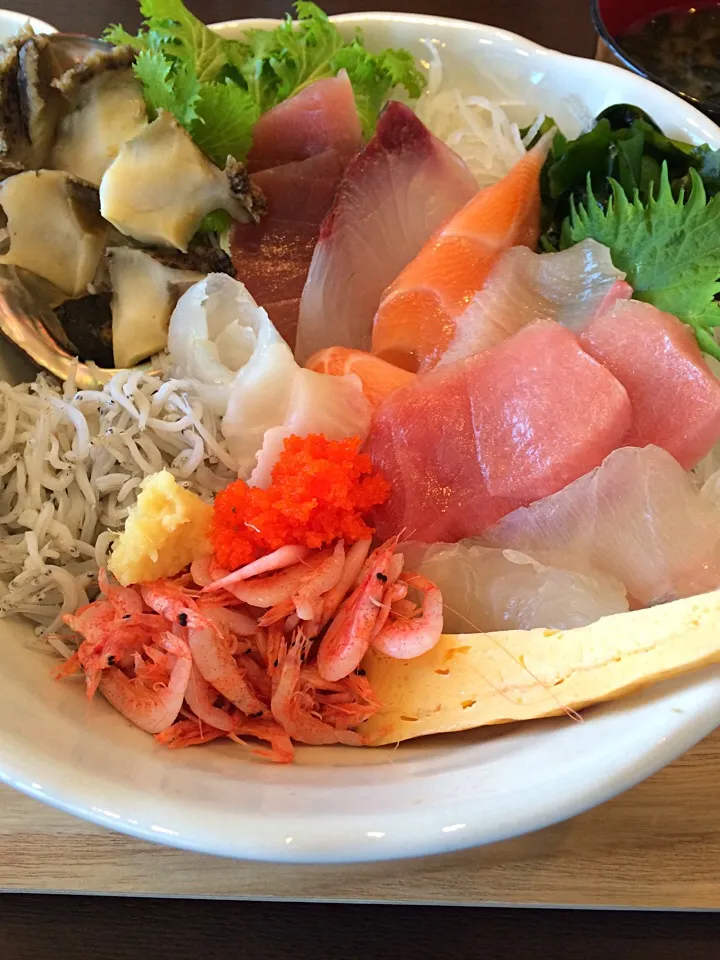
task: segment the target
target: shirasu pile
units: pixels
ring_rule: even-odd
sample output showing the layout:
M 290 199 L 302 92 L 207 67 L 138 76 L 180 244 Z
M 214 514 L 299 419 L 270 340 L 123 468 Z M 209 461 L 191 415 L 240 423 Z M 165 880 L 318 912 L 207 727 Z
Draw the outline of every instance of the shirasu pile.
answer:
M 135 369 L 119 371 L 103 389 L 78 391 L 72 378 L 62 386 L 42 375 L 33 383 L 14 386 L 0 382 L 0 618 L 21 613 L 37 624 L 36 634 L 47 637 L 62 654 L 67 652 L 61 641 L 51 635 L 61 625 L 61 616 L 86 603 L 95 593 L 97 574 L 137 497 L 141 482 L 147 476 L 166 467 L 182 485 L 207 499 L 237 477 L 230 454 L 220 441 L 219 420 L 196 396 L 191 380 L 163 380 Z

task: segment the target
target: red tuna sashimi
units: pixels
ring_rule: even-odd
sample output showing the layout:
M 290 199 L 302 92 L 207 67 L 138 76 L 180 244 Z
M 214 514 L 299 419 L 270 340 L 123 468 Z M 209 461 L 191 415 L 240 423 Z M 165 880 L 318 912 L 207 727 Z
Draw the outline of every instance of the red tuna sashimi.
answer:
M 248 159 L 248 167 L 252 172 L 308 158 L 331 149 L 336 151 L 345 162 L 362 147 L 363 142 L 361 125 L 351 84 L 346 72 L 342 71 L 335 77 L 318 80 L 291 98 L 282 102 L 262 116 L 252 129 L 253 142 Z
M 334 345 L 369 350 L 373 320 L 384 290 L 413 259 L 431 235 L 478 191 L 476 180 L 464 163 L 452 150 L 433 135 L 407 106 L 391 101 L 381 115 L 373 138 L 348 166 L 331 210 L 324 222 L 302 296 L 297 354 L 302 361 L 319 350 Z
M 644 448 L 624 447 L 613 452 L 598 468 L 554 495 L 508 515 L 484 535 L 483 542 L 491 546 L 526 552 L 544 563 L 561 565 L 564 569 L 603 572 L 620 580 L 634 599 L 644 605 L 693 595 L 720 587 L 720 509 L 700 493 L 693 480 L 669 453 L 653 445 Z
M 616 304 L 612 310 L 593 319 L 579 336 L 584 349 L 607 367 L 626 388 L 633 408 L 633 428 L 627 443 L 639 447 L 654 444 L 670 452 L 683 467 L 690 469 L 704 457 L 720 438 L 720 383 L 707 366 L 691 329 L 672 315 L 663 312 L 650 304 L 631 300 Z
M 611 374 L 582 350 L 574 334 L 556 323 L 539 323 L 526 328 L 494 348 L 435 371 L 392 393 L 376 411 L 367 448 L 376 466 L 392 484 L 391 496 L 375 517 L 380 537 L 404 532 L 408 538 L 428 542 L 453 541 L 478 534 L 512 510 L 555 492 L 589 471 L 621 444 L 631 425 L 631 407 L 625 390 Z
M 238 276 L 258 303 L 266 309 L 273 323 L 292 348 L 295 343 L 300 298 L 322 222 L 333 200 L 342 173 L 343 163 L 336 152 L 327 151 L 309 159 L 272 168 L 253 175 L 253 182 L 263 190 L 268 204 L 268 214 L 257 224 L 234 224 L 231 236 L 232 259 Z

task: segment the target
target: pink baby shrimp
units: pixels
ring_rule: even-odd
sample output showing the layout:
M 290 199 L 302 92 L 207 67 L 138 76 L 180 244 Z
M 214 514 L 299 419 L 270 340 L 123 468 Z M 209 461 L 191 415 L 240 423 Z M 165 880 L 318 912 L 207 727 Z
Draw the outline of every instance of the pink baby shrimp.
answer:
M 185 693 L 185 700 L 187 704 L 201 722 L 220 731 L 229 732 L 233 729 L 233 721 L 229 713 L 215 705 L 219 695 L 217 690 L 207 682 L 194 664 L 193 665 Z
M 273 716 L 291 738 L 300 742 L 315 745 L 324 745 L 340 743 L 361 747 L 365 741 L 361 735 L 349 730 L 338 729 L 322 721 L 314 712 L 314 698 L 308 693 L 300 688 L 302 666 L 307 656 L 310 642 L 299 629 L 289 644 L 272 698 L 271 705 Z
M 119 617 L 143 613 L 143 600 L 139 593 L 130 587 L 124 587 L 116 582 L 111 582 L 106 569 L 100 569 L 98 577 L 98 582 L 101 592 L 107 598 Z
M 267 608 L 290 601 L 305 585 L 311 583 L 320 570 L 324 569 L 325 561 L 334 553 L 329 548 L 316 552 L 305 560 L 295 563 L 288 568 L 266 576 L 233 584 L 228 589 L 240 601 L 254 607 Z
M 365 564 L 360 583 L 355 590 L 340 607 L 320 643 L 317 656 L 319 674 L 326 680 L 341 680 L 356 669 L 367 651 L 378 616 L 382 598 L 388 579 L 391 562 L 398 538 L 392 538 L 372 553 Z
M 172 623 L 176 623 L 182 614 L 186 620 L 198 613 L 196 600 L 189 595 L 185 589 L 176 582 L 164 578 L 153 582 L 140 585 L 141 596 L 146 605 Z
M 403 574 L 401 579 L 424 595 L 420 617 L 412 619 L 401 618 L 389 620 L 372 639 L 373 648 L 390 657 L 397 659 L 411 659 L 421 656 L 435 647 L 442 633 L 443 625 L 443 605 L 442 594 L 438 587 L 422 575 L 416 574 Z
M 269 719 L 254 719 L 238 718 L 236 729 L 230 734 L 230 738 L 245 745 L 244 737 L 250 737 L 268 742 L 270 745 L 270 749 L 253 748 L 252 753 L 278 763 L 291 763 L 294 758 L 294 748 L 288 733 L 277 723 Z
M 174 723 L 166 729 L 155 735 L 156 742 L 171 749 L 183 748 L 203 744 L 228 735 L 224 730 L 218 729 L 197 719 L 183 719 Z
M 167 632 L 155 641 L 163 650 L 176 658 L 165 684 L 155 683 L 149 688 L 141 678 L 130 679 L 118 668 L 110 667 L 105 670 L 99 684 L 100 691 L 113 707 L 134 724 L 148 733 L 155 734 L 162 732 L 176 720 L 182 706 L 191 672 L 192 660 L 187 644 L 181 639 Z
M 371 544 L 371 540 L 362 540 L 353 544 L 346 554 L 345 563 L 341 577 L 337 584 L 324 595 L 322 612 L 320 620 L 320 628 L 324 627 L 334 616 L 343 601 L 352 588 L 356 586 L 369 552 Z
M 232 653 L 228 640 L 208 620 L 206 626 L 195 624 L 188 627 L 188 642 L 193 660 L 203 678 L 232 703 L 249 716 L 264 716 L 268 709 L 258 698 L 247 678 L 246 672 L 239 666 Z
M 210 583 L 205 587 L 206 591 L 213 591 L 221 589 L 227 589 L 235 584 L 263 574 L 272 572 L 292 566 L 305 558 L 310 551 L 308 547 L 301 545 L 288 545 L 279 548 L 273 552 L 234 571 Z
M 306 636 L 314 636 L 320 631 L 320 619 L 323 607 L 323 595 L 334 588 L 342 577 L 345 564 L 344 540 L 339 540 L 331 554 L 325 556 L 315 569 L 309 569 L 300 580 L 296 592 L 289 598 L 274 605 L 263 615 L 259 622 L 261 626 L 266 626 L 287 618 L 286 631 L 293 631 L 303 620 L 307 625 L 304 630 Z

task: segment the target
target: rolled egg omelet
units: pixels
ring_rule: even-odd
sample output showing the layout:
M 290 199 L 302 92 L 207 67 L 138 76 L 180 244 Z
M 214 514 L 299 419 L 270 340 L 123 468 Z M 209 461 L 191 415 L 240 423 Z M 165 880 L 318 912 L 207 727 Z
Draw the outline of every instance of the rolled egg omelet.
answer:
M 394 660 L 370 650 L 362 663 L 375 696 L 383 706 L 360 730 L 377 746 L 431 734 L 453 732 L 483 726 L 553 716 L 625 695 L 645 686 L 720 661 L 720 590 L 634 612 L 611 615 L 584 627 L 563 631 L 544 629 L 443 636 L 432 651 L 414 660 Z

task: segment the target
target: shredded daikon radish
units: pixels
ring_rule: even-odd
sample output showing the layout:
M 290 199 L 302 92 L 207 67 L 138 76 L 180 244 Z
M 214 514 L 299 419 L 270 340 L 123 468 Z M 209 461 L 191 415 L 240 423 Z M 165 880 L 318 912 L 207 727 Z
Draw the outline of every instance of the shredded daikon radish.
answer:
M 95 590 L 98 568 L 105 565 L 111 546 L 134 504 L 144 477 L 166 467 L 185 487 L 208 499 L 234 479 L 233 462 L 221 438 L 218 418 L 198 400 L 192 380 L 163 380 L 137 371 L 120 371 L 104 389 L 77 391 L 71 379 L 62 387 L 41 375 L 35 383 L 16 386 L 0 383 L 0 617 L 22 614 L 38 624 L 38 635 L 52 634 L 61 624 L 61 616 L 84 604 Z
M 491 184 L 503 177 L 514 164 L 525 152 L 526 147 L 517 124 L 511 122 L 505 108 L 525 105 L 508 97 L 496 101 L 479 95 L 466 96 L 458 89 L 442 89 L 443 79 L 442 61 L 434 42 L 424 41 L 430 57 L 427 64 L 428 78 L 427 88 L 415 107 L 416 113 L 431 131 L 456 151 L 466 163 L 476 177 L 480 186 Z M 545 118 L 540 116 L 533 125 L 536 133 Z M 534 135 L 532 128 L 527 134 L 526 142 L 530 142 Z

